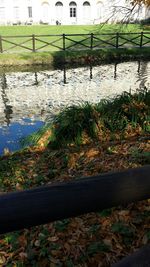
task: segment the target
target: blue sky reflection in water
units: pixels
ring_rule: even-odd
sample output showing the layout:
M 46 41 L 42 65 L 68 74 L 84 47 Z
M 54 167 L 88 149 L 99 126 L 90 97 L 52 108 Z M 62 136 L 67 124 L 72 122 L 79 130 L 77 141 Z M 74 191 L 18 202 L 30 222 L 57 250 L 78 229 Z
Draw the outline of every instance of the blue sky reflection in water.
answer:
M 8 148 L 10 152 L 20 149 L 21 146 L 20 141 L 22 138 L 27 136 L 32 133 L 36 131 L 43 125 L 44 125 L 44 122 L 40 121 L 33 121 L 30 119 L 24 119 L 20 122 L 22 123 L 16 122 L 15 122 L 7 126 L 0 127 L 0 154 L 2 155 L 4 151 L 4 149 Z

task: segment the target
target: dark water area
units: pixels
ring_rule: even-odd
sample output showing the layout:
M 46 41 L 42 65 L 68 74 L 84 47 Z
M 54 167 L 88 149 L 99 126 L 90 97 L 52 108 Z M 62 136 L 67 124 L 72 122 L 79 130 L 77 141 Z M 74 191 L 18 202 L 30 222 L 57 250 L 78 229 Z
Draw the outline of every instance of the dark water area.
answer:
M 124 91 L 133 93 L 145 87 L 150 88 L 150 61 L 136 61 L 134 62 L 125 62 L 109 64 L 105 64 L 98 66 L 86 66 L 75 68 L 71 68 L 65 65 L 62 69 L 44 69 L 43 67 L 30 71 L 27 68 L 19 72 L 15 72 L 14 69 L 0 69 L 0 154 L 2 155 L 5 150 L 14 151 L 20 148 L 20 140 L 23 138 L 36 131 L 64 107 L 72 104 L 76 105 L 84 102 L 97 103 L 104 98 L 110 98 L 120 94 Z

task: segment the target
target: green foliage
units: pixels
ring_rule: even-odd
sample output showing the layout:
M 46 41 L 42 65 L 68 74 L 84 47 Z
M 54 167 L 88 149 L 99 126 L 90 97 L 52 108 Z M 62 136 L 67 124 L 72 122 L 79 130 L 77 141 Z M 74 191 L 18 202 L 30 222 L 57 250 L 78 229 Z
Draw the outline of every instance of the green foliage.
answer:
M 104 100 L 97 104 L 97 109 L 101 115 L 101 118 L 102 116 L 105 127 L 107 128 L 112 132 L 116 130 L 124 130 L 129 123 L 131 123 L 134 128 L 138 124 L 145 130 L 149 129 L 148 128 L 148 124 L 150 121 L 150 90 L 149 92 L 146 88 L 142 90 L 140 90 L 134 94 L 129 93 L 125 92 L 121 95 L 114 98 L 115 99 Z
M 148 241 L 150 241 L 150 232 L 149 230 L 146 234 Z
M 61 221 L 58 221 L 54 223 L 56 231 L 62 232 L 66 230 L 69 223 L 69 219 L 65 219 Z
M 135 150 L 131 153 L 133 160 L 136 160 L 134 161 L 138 162 L 142 164 L 150 164 L 150 152 L 146 151 L 148 152 L 145 152 L 141 151 Z
M 51 125 L 47 124 L 43 126 L 36 132 L 35 132 L 28 136 L 24 138 L 22 138 L 20 142 L 21 142 L 22 147 L 33 145 L 36 145 L 45 132 L 51 127 L 49 126 Z
M 145 19 L 144 19 L 140 21 L 141 25 L 150 25 L 150 17 Z
M 90 244 L 87 249 L 87 253 L 90 255 L 93 255 L 101 251 L 102 252 L 108 252 L 110 249 L 110 247 L 102 242 L 95 242 L 91 244 Z
M 122 222 L 116 222 L 118 223 L 114 223 L 112 226 L 112 232 L 120 234 L 127 237 L 127 236 L 129 237 L 133 236 L 134 232 L 133 228 L 130 227 L 126 225 Z
M 66 262 L 66 267 L 74 267 L 73 261 L 71 259 Z
M 89 104 L 90 103 L 86 103 L 81 105 L 68 107 L 58 114 L 54 119 L 52 131 L 51 146 L 55 147 L 59 147 L 63 144 L 72 143 L 72 142 L 78 144 L 76 145 L 80 145 L 82 142 L 83 133 L 86 133 L 89 137 L 94 138 L 97 136 L 97 129 L 98 119 L 97 117 L 98 115 L 93 105 Z
M 83 133 L 86 133 L 89 137 L 93 139 L 98 137 L 99 129 L 103 129 L 104 134 L 107 129 L 112 133 L 119 131 L 124 131 L 129 124 L 134 128 L 139 125 L 144 131 L 148 131 L 148 128 L 150 120 L 150 91 L 144 89 L 132 95 L 132 94 L 125 92 L 121 95 L 114 98 L 115 99 L 103 100 L 97 104 L 90 104 L 88 103 L 77 106 L 72 106 L 67 108 L 61 112 L 55 118 L 54 123 L 54 127 L 52 128 L 53 136 L 50 145 L 54 147 L 54 148 L 59 147 L 63 144 L 75 143 L 79 145 L 82 143 Z
M 0 29 L 1 35 L 8 36 L 12 35 L 10 36 L 22 35 L 23 32 L 25 36 L 26 35 L 37 34 L 37 35 L 56 34 L 64 34 L 62 33 L 71 34 L 77 34 L 75 33 L 84 34 L 93 32 L 96 33 L 102 33 L 100 32 L 106 33 L 115 32 L 119 30 L 119 31 L 128 32 L 137 32 L 141 29 L 141 25 L 137 24 L 129 24 L 125 27 L 122 27 L 122 24 L 103 24 L 101 25 L 84 25 L 84 27 L 81 25 L 63 25 L 60 27 L 58 27 L 54 25 L 43 25 L 19 26 L 20 25 L 14 26 L 0 26 Z
M 10 250 L 13 250 L 11 251 L 18 249 L 19 247 L 18 238 L 19 234 L 16 232 L 11 233 L 7 234 L 5 238 L 5 242 L 9 245 L 10 245 Z
M 119 221 L 119 222 L 114 223 L 111 228 L 112 228 L 112 232 L 118 234 L 122 237 L 124 245 L 128 246 L 127 247 L 131 245 L 132 244 L 133 238 L 135 234 L 135 229 L 132 227 L 128 225 L 127 225 L 123 222 Z
M 115 138 L 115 134 L 119 132 L 120 138 L 124 136 L 124 133 L 128 126 L 130 126 L 134 129 L 139 126 L 145 132 L 150 132 L 150 91 L 145 88 L 142 90 L 140 90 L 134 94 L 129 93 L 125 92 L 123 94 L 116 97 L 112 99 L 105 99 L 96 104 L 84 103 L 77 106 L 73 106 L 67 107 L 54 117 L 53 121 L 42 128 L 36 133 L 28 137 L 21 142 L 24 144 L 33 145 L 37 143 L 47 129 L 51 129 L 51 134 L 47 142 L 50 147 L 55 149 L 60 147 L 64 145 L 72 144 L 73 143 L 79 145 L 83 143 L 85 136 L 91 139 L 98 139 L 100 134 L 104 135 L 109 132 L 111 138 Z M 68 159 L 64 157 L 64 167 L 67 163 Z M 111 153 L 113 151 L 107 151 Z
M 111 216 L 112 210 L 113 209 L 106 209 L 102 210 L 102 211 L 98 213 L 101 217 L 107 217 Z
M 100 228 L 100 224 L 94 224 L 90 227 L 89 232 L 92 234 L 96 234 Z

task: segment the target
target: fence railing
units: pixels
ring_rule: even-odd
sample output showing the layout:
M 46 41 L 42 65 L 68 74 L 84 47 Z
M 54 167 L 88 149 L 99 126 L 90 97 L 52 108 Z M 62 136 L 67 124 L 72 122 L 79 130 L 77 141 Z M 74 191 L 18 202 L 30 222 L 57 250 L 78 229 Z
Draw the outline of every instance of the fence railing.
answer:
M 138 33 L 115 33 L 97 34 L 93 33 L 87 34 L 72 34 L 50 35 L 33 35 L 35 34 L 30 35 L 10 36 L 0 36 L 0 53 L 13 52 L 32 52 L 53 51 L 88 50 L 92 50 L 106 48 L 128 48 L 132 47 L 132 48 L 136 47 L 137 48 L 150 47 L 150 32 L 142 32 Z
M 150 198 L 150 165 L 142 167 L 118 172 L 113 172 L 104 174 L 100 174 L 94 177 L 85 178 L 66 183 L 60 183 L 52 185 L 49 185 L 28 190 L 11 193 L 6 193 L 0 194 L 0 234 L 33 226 L 43 224 L 57 220 L 63 219 L 76 216 L 90 212 L 95 212 L 118 205 L 127 204 L 131 202 Z

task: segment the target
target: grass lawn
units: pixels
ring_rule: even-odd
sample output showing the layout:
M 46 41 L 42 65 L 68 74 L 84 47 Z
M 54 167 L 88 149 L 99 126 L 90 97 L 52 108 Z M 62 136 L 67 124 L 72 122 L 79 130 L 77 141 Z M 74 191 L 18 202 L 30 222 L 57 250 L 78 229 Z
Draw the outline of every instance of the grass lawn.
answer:
M 39 64 L 59 66 L 64 63 L 64 60 L 72 64 L 73 62 L 78 63 L 82 62 L 86 63 L 86 58 L 92 55 L 93 59 L 99 63 L 100 61 L 124 60 L 142 57 L 149 58 L 150 52 L 149 54 L 150 28 L 147 26 L 143 26 L 139 24 L 135 24 L 123 25 L 119 24 L 113 25 L 106 24 L 104 25 L 81 25 L 61 26 L 40 25 L 26 26 L 0 26 L 0 35 L 5 38 L 2 38 L 2 51 L 6 53 L 0 54 L 0 66 L 36 65 L 40 65 Z M 127 38 L 135 38 L 135 46 L 137 42 L 137 48 L 129 41 L 124 47 L 120 46 L 119 49 L 115 49 L 111 46 L 116 44 L 116 34 L 117 32 L 126 34 L 122 37 Z M 63 38 L 58 36 L 48 37 L 44 36 L 40 37 L 35 37 L 35 53 L 32 53 L 33 49 L 33 42 L 32 35 L 59 35 L 64 33 L 67 34 L 82 34 L 79 36 L 72 36 L 65 40 L 65 44 L 66 50 L 64 54 L 63 49 Z M 93 47 L 98 45 L 97 49 L 93 48 L 92 54 L 90 49 L 91 41 L 91 36 L 82 36 L 84 34 L 91 34 L 89 33 L 100 34 L 106 34 L 102 36 L 98 36 L 101 40 L 94 38 L 93 41 Z M 143 38 L 143 43 L 148 42 L 145 48 L 139 49 L 139 47 L 141 36 L 137 34 L 143 31 L 148 32 Z M 123 44 L 126 40 L 119 37 L 119 45 Z M 79 43 L 74 46 L 74 41 L 82 41 L 83 44 Z M 114 34 L 114 37 L 109 35 L 110 33 Z M 103 42 L 103 41 L 113 44 L 111 45 Z M 14 38 L 9 38 L 9 36 L 14 36 Z M 129 49 L 128 45 L 130 45 L 132 49 Z M 137 33 L 134 35 L 129 33 Z M 22 43 L 22 47 L 18 46 Z M 21 36 L 28 36 L 26 37 L 19 37 Z
M 107 34 L 119 32 L 126 33 L 131 33 L 140 32 L 144 30 L 143 26 L 134 24 L 124 25 L 118 24 L 110 25 L 84 25 L 54 26 L 45 25 L 21 26 L 0 26 L 0 35 L 6 37 L 2 39 L 2 47 L 3 51 L 8 50 L 8 52 L 31 52 L 33 48 L 33 40 L 31 37 L 32 34 L 37 35 L 62 35 L 63 33 L 68 34 L 88 34 L 92 33 L 97 34 L 106 34 L 105 36 L 101 36 L 101 39 L 109 42 L 115 45 L 117 40 L 111 36 L 107 35 Z M 50 37 L 43 36 L 35 38 L 35 50 L 39 52 L 40 51 L 57 51 L 62 50 L 63 46 L 63 38 L 58 36 Z M 76 36 L 69 39 L 65 40 L 65 45 L 67 48 L 72 45 L 74 45 L 74 41 L 80 41 L 88 37 L 84 36 Z M 93 41 L 93 46 L 98 45 L 106 47 L 108 45 L 94 38 Z M 75 50 L 84 49 L 86 48 L 83 45 L 79 44 L 72 48 Z M 90 47 L 91 41 L 91 36 L 90 38 L 85 40 L 81 42 Z M 140 42 L 140 36 L 135 40 L 139 44 Z M 18 44 L 22 44 L 23 47 L 15 46 L 16 42 Z M 13 38 L 8 38 L 8 36 L 16 36 Z M 124 42 L 124 40 L 120 40 L 120 44 Z M 17 36 L 28 36 L 26 37 L 15 37 Z M 53 45 L 46 45 L 53 42 Z M 131 39 L 135 36 L 131 35 Z M 126 36 L 124 37 L 130 38 L 130 36 Z
M 46 34 L 44 35 L 51 34 L 64 34 L 62 33 L 69 34 L 87 34 L 92 32 L 95 33 L 100 33 L 117 32 L 115 31 L 124 32 L 138 32 L 144 30 L 144 26 L 137 24 L 130 24 L 126 26 L 127 25 L 116 24 L 112 25 L 106 24 L 104 25 L 62 25 L 58 26 L 48 25 L 43 25 L 23 26 L 0 26 L 0 35 L 5 36 L 12 35 L 10 36 L 23 35 L 29 35 L 34 34 L 41 35 Z

